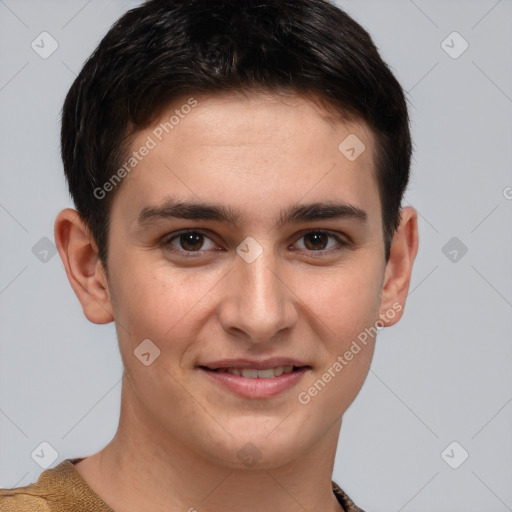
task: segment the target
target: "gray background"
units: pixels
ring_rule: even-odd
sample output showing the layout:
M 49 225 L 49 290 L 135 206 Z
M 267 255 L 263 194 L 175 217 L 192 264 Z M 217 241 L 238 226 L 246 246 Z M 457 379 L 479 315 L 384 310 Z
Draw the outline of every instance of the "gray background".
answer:
M 333 478 L 367 511 L 512 511 L 512 345 L 511 341 L 512 275 L 512 1 L 353 0 L 339 2 L 372 36 L 408 94 L 415 145 L 413 175 L 407 199 L 420 213 L 420 245 L 404 319 L 399 324 L 380 333 L 372 370 L 357 400 L 345 415 Z M 84 61 L 117 17 L 139 2 L 88 0 L 56 1 L 0 0 L 0 140 L 1 176 L 0 199 L 1 240 L 0 299 L 1 350 L 0 369 L 0 487 L 21 486 L 36 480 L 42 469 L 30 455 L 45 440 L 58 452 L 51 468 L 65 458 L 90 455 L 103 447 L 114 436 L 118 419 L 122 368 L 113 325 L 99 326 L 88 322 L 67 280 L 59 255 L 51 253 L 54 218 L 63 207 L 71 206 L 59 158 L 59 115 L 64 96 Z M 48 31 L 60 46 L 45 60 L 30 47 L 42 31 Z M 457 36 L 445 39 L 456 30 L 470 46 L 457 58 L 464 42 Z M 470 455 L 456 470 L 462 459 L 463 449 Z

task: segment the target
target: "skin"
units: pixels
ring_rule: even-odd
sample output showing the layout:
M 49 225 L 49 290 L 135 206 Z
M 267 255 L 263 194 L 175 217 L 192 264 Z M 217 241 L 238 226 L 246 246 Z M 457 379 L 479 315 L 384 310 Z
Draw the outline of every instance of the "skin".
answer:
M 124 371 L 119 429 L 110 444 L 75 466 L 96 493 L 117 512 L 137 512 L 141 510 L 255 511 L 342 510 L 331 491 L 332 470 L 343 414 L 359 392 L 369 370 L 376 339 L 371 338 L 345 367 L 307 404 L 299 403 L 298 392 L 307 391 L 352 343 L 360 333 L 380 319 L 385 326 L 394 325 L 402 315 L 418 245 L 417 214 L 412 207 L 403 208 L 401 223 L 393 239 L 390 259 L 385 262 L 381 210 L 373 162 L 374 136 L 365 124 L 332 119 L 312 98 L 252 94 L 197 97 L 198 104 L 124 179 L 113 202 L 109 238 L 108 281 L 98 257 L 95 242 L 74 209 L 60 211 L 55 223 L 55 240 L 68 277 L 89 321 L 100 324 L 115 321 Z M 310 366 L 297 385 L 274 397 L 262 399 L 242 398 L 216 384 L 197 365 L 225 358 L 263 359 L 276 356 L 295 357 Z M 142 207 L 158 205 L 171 196 L 182 201 L 216 202 L 239 212 L 240 221 L 235 227 L 216 220 L 167 219 L 139 229 L 135 221 Z M 276 224 L 281 208 L 323 201 L 342 202 L 366 211 L 367 222 L 352 218 L 316 219 L 298 223 Z M 182 229 L 200 229 L 206 237 L 197 244 L 196 257 L 184 258 L 188 246 L 175 237 L 170 249 L 162 243 Z M 349 134 L 355 134 L 367 147 L 355 161 L 349 161 L 337 148 Z M 160 350 L 160 356 L 145 367 L 133 352 L 144 339 L 150 339 Z M 249 264 L 235 250 L 248 237 L 255 238 L 264 252 Z M 167 119 L 186 99 L 169 106 L 157 123 L 137 133 L 131 148 L 140 148 L 159 121 Z M 257 463 L 248 466 L 237 455 L 249 442 L 255 447 Z M 320 243 L 305 234 L 325 229 L 341 238 L 320 237 Z

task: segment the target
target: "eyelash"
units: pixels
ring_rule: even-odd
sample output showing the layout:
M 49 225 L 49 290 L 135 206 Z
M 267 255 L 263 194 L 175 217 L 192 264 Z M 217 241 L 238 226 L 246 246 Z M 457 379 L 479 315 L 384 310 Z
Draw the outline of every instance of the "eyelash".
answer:
M 305 250 L 310 253 L 310 257 L 318 257 L 339 252 L 346 249 L 351 248 L 352 244 L 347 240 L 341 238 L 333 232 L 327 230 L 318 229 L 314 230 L 310 230 L 302 233 L 297 240 L 297 241 L 311 234 L 322 234 L 335 239 L 338 244 L 335 248 L 332 248 L 320 250 L 296 249 L 300 251 Z M 162 242 L 162 247 L 167 251 L 181 256 L 187 258 L 192 258 L 201 257 L 201 253 L 210 252 L 205 250 L 189 251 L 176 249 L 172 244 L 174 240 L 185 234 L 199 234 L 204 236 L 213 242 L 205 231 L 198 229 L 187 229 L 174 233 L 167 237 Z

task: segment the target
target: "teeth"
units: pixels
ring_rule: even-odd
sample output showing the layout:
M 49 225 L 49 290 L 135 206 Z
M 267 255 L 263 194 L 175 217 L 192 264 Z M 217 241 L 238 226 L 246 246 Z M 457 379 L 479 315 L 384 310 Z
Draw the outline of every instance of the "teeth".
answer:
M 242 376 L 246 378 L 249 378 L 254 379 L 258 378 L 260 372 L 258 370 L 252 369 L 242 369 L 241 372 Z
M 263 370 L 254 369 L 226 368 L 219 368 L 217 371 L 219 372 L 232 374 L 236 376 L 241 376 L 245 378 L 256 379 L 256 378 L 265 379 L 277 377 L 283 374 L 293 372 L 293 365 L 287 366 L 282 366 L 274 368 L 263 369 Z
M 257 377 L 261 379 L 272 378 L 276 376 L 275 373 L 274 369 L 269 369 L 265 370 L 260 370 L 256 371 L 257 375 Z M 243 371 L 242 374 L 245 378 L 245 375 Z

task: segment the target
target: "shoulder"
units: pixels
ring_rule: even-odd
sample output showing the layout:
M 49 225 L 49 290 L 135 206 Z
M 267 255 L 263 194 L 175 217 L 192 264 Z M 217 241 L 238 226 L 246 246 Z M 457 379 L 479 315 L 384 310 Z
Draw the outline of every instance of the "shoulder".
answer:
M 364 510 L 358 507 L 342 489 L 332 480 L 332 488 L 335 495 L 339 502 L 342 506 L 345 512 L 364 512 Z
M 53 505 L 61 503 L 66 499 L 67 477 L 72 467 L 71 459 L 66 459 L 54 468 L 43 471 L 36 482 L 20 487 L 8 489 L 0 489 L 0 512 L 52 512 L 54 509 Z
M 0 489 L 0 512 L 49 512 L 50 510 L 47 499 L 45 496 L 40 493 L 35 484 L 31 484 L 27 486 L 11 489 Z

